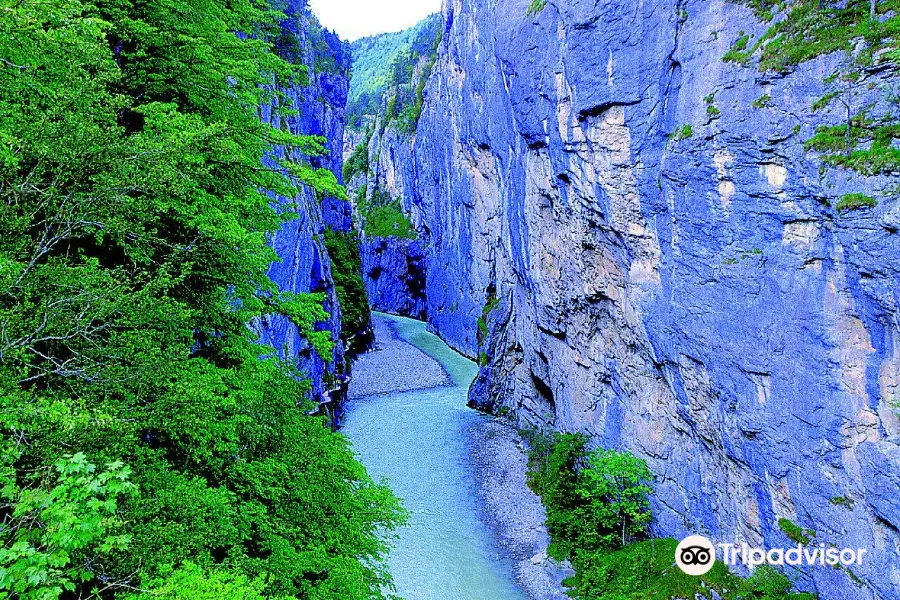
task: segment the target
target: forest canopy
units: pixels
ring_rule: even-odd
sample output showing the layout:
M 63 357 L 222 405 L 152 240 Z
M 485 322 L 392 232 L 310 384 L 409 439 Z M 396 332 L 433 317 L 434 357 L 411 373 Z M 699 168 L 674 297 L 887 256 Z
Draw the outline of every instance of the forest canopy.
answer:
M 381 598 L 390 586 L 383 560 L 387 545 L 381 533 L 398 525 L 404 516 L 391 491 L 370 479 L 344 439 L 307 411 L 305 375 L 262 346 L 248 323 L 266 313 L 289 317 L 326 361 L 331 356 L 331 337 L 316 325 L 327 318 L 320 296 L 282 294 L 265 273 L 276 257 L 266 240 L 294 211 L 274 208 L 271 196 L 295 197 L 297 186 L 308 185 L 328 195 L 339 191 L 334 175 L 300 162 L 266 160 L 277 146 L 310 156 L 324 151 L 323 139 L 292 135 L 260 120 L 260 107 L 282 101 L 277 89 L 304 84 L 305 70 L 272 50 L 285 14 L 261 0 L 169 0 L 160 3 L 123 0 L 0 1 L 0 580 L 0 596 L 12 598 Z

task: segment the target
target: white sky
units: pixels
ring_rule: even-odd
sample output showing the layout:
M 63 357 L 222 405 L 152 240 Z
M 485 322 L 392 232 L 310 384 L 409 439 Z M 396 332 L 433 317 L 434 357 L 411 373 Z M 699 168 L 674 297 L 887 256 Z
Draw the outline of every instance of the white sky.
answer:
M 310 6 L 324 26 L 337 32 L 343 40 L 351 41 L 374 34 L 399 31 L 409 28 L 429 15 L 440 11 L 442 0 L 310 0 Z

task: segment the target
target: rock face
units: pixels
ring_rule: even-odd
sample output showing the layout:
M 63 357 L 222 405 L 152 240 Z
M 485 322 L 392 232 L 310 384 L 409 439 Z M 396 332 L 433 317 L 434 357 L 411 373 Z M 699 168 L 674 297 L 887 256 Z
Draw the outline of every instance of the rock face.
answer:
M 352 226 L 352 208 L 349 202 L 336 198 L 326 198 L 320 202 L 312 190 L 306 189 L 295 199 L 278 197 L 273 200 L 297 212 L 297 218 L 284 224 L 272 237 L 271 242 L 281 261 L 272 265 L 269 275 L 284 293 L 323 293 L 330 318 L 323 326 L 333 333 L 335 351 L 330 364 L 317 355 L 292 323 L 281 317 L 268 318 L 257 324 L 263 342 L 283 349 L 284 358 L 295 361 L 309 376 L 313 386 L 311 397 L 333 416 L 338 416 L 346 389 L 340 385 L 345 367 L 344 347 L 341 341 L 341 314 L 331 270 L 331 263 L 323 242 L 323 233 L 326 226 L 338 231 L 348 231 Z M 326 136 L 330 154 L 309 159 L 313 167 L 330 169 L 340 179 L 344 121 L 343 113 L 348 91 L 350 58 L 345 46 L 335 35 L 323 30 L 303 0 L 290 0 L 282 27 L 286 37 L 296 43 L 285 51 L 308 67 L 310 85 L 280 90 L 298 115 L 282 118 L 281 125 L 294 134 Z M 272 121 L 272 109 L 267 107 L 262 114 L 263 120 Z
M 781 547 L 793 545 L 777 524 L 781 518 L 816 531 L 815 542 L 869 550 L 865 563 L 850 570 L 820 568 L 797 573 L 799 588 L 817 591 L 824 600 L 894 598 L 900 593 L 900 427 L 895 406 L 900 399 L 900 201 L 886 193 L 897 180 L 826 169 L 803 145 L 819 125 L 840 123 L 840 114 L 810 109 L 841 56 L 822 56 L 788 73 L 769 75 L 721 59 L 744 30 L 758 37 L 767 29 L 748 8 L 719 0 L 549 0 L 544 10 L 528 16 L 530 0 L 446 0 L 445 34 L 413 139 L 383 137 L 370 155 L 385 173 L 403 173 L 396 188 L 427 242 L 427 318 L 454 348 L 489 360 L 472 391 L 472 402 L 486 409 L 510 408 L 521 425 L 589 433 L 597 445 L 629 449 L 645 459 L 655 474 L 655 533 L 674 537 L 701 532 L 719 541 Z M 884 198 L 876 208 L 842 213 L 832 207 L 850 191 Z M 864 99 L 883 109 L 885 74 Z M 477 319 L 486 315 L 487 335 L 478 336 Z M 487 315 L 485 308 L 494 296 L 500 301 Z
M 427 316 L 425 292 L 426 281 L 425 252 L 421 241 L 391 237 L 366 239 L 361 243 L 360 250 L 363 268 L 363 276 L 370 304 L 374 310 L 425 320 Z
M 363 267 L 363 276 L 371 306 L 376 310 L 423 320 L 427 318 L 426 275 L 427 269 L 425 243 L 419 239 L 371 237 L 363 239 L 360 248 Z M 373 134 L 369 142 L 369 171 L 353 180 L 357 187 L 364 186 L 370 200 L 377 193 L 399 200 L 403 209 L 418 232 L 427 237 L 429 233 L 428 223 L 418 201 L 414 139 L 389 127 L 383 129 L 382 118 L 377 118 L 372 125 Z

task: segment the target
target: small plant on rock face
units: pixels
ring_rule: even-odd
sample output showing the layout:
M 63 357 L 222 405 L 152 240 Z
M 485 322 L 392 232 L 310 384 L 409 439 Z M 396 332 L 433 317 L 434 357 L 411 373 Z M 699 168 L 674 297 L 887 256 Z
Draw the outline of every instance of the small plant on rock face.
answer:
M 534 16 L 540 13 L 546 8 L 547 4 L 547 0 L 532 0 L 532 1 L 526 12 L 526 16 Z
M 500 300 L 495 294 L 492 287 L 489 292 L 487 301 L 483 309 L 482 314 L 477 321 L 477 341 L 480 349 L 479 356 L 479 365 L 483 367 L 489 364 L 490 358 L 485 349 L 481 348 L 486 344 L 489 331 L 488 319 L 495 308 L 500 304 Z
M 836 209 L 840 212 L 845 212 L 868 208 L 873 208 L 877 206 L 877 201 L 873 198 L 860 193 L 853 193 L 842 196 L 837 204 Z
M 805 545 L 809 545 L 816 536 L 816 531 L 810 529 L 802 528 L 786 518 L 781 518 L 777 521 L 779 527 L 789 539 L 795 543 Z
M 693 130 L 692 125 L 688 124 L 684 124 L 674 131 L 670 136 L 671 140 L 676 142 L 693 137 Z
M 769 94 L 765 94 L 755 100 L 752 104 L 753 108 L 761 109 L 765 108 L 771 105 L 771 98 Z
M 853 510 L 855 505 L 855 501 L 850 498 L 846 496 L 842 496 L 838 497 L 833 497 L 829 499 L 829 503 L 835 506 L 840 506 L 849 510 Z
M 749 59 L 750 53 L 746 51 L 751 37 L 741 32 L 739 37 L 728 52 L 723 57 L 723 61 L 728 62 L 744 63 Z

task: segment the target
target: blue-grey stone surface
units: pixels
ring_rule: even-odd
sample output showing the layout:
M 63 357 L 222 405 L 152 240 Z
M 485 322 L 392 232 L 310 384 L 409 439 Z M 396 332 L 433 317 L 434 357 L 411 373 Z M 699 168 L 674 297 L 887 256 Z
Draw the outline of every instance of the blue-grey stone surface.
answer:
M 895 405 L 900 399 L 900 201 L 892 191 L 898 178 L 827 169 L 803 144 L 819 126 L 841 123 L 837 110 L 811 111 L 842 56 L 824 56 L 778 76 L 721 60 L 743 30 L 757 37 L 767 29 L 746 7 L 720 0 L 548 0 L 545 10 L 527 17 L 530 0 L 445 0 L 445 33 L 416 134 L 411 138 L 388 132 L 369 144 L 377 174 L 397 192 L 426 241 L 427 319 L 449 344 L 473 357 L 483 352 L 490 361 L 473 388 L 472 401 L 487 408 L 509 407 L 520 425 L 587 432 L 597 445 L 629 449 L 647 460 L 655 475 L 655 533 L 677 537 L 700 532 L 720 541 L 779 547 L 792 544 L 777 525 L 780 517 L 816 531 L 815 542 L 869 550 L 866 561 L 852 573 L 821 567 L 790 575 L 825 600 L 900 598 L 900 426 Z M 834 207 L 843 193 L 862 192 L 880 199 L 876 209 L 839 213 Z M 884 113 L 891 73 L 882 73 L 861 101 Z M 493 294 L 501 301 L 486 319 L 490 334 L 480 343 L 476 322 Z M 690 123 L 693 137 L 670 140 L 673 131 Z M 764 94 L 772 99 L 765 109 L 752 106 Z M 719 114 L 710 116 L 706 99 L 712 95 Z
M 421 241 L 404 239 L 395 237 L 383 238 L 365 238 L 360 245 L 364 281 L 370 304 L 374 310 L 425 320 L 427 316 L 427 310 L 425 293 L 426 277 L 425 251 Z
M 283 293 L 323 293 L 325 309 L 331 317 L 320 326 L 332 332 L 335 348 L 329 362 L 318 356 L 292 323 L 282 317 L 268 317 L 255 324 L 263 342 L 278 349 L 283 357 L 293 361 L 309 376 L 312 386 L 311 398 L 318 402 L 328 401 L 328 382 L 345 370 L 344 348 L 340 338 L 341 316 L 331 271 L 331 263 L 323 242 L 325 226 L 338 231 L 348 231 L 352 226 L 352 206 L 345 200 L 334 198 L 318 199 L 314 191 L 304 187 L 297 198 L 276 197 L 272 200 L 284 209 L 296 212 L 296 219 L 287 222 L 271 236 L 270 242 L 280 259 L 270 267 L 269 275 Z M 281 91 L 289 108 L 296 110 L 298 114 L 281 118 L 280 126 L 295 134 L 326 136 L 330 153 L 322 157 L 292 156 L 298 160 L 309 160 L 313 167 L 331 169 L 337 177 L 341 177 L 344 112 L 349 84 L 350 53 L 336 35 L 323 30 L 303 0 L 289 0 L 282 29 L 296 38 L 299 51 L 285 58 L 300 61 L 308 67 L 309 85 L 284 87 Z M 262 114 L 264 120 L 272 122 L 272 107 L 264 107 Z M 323 39 L 325 44 L 313 45 L 313 39 Z M 324 62 L 331 67 L 326 70 L 316 68 Z M 276 155 L 284 157 L 284 149 L 276 149 Z

